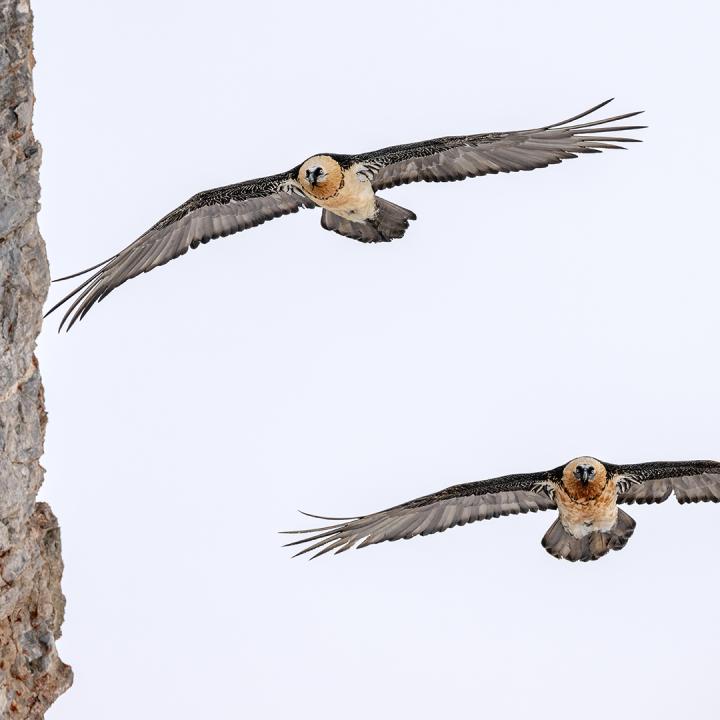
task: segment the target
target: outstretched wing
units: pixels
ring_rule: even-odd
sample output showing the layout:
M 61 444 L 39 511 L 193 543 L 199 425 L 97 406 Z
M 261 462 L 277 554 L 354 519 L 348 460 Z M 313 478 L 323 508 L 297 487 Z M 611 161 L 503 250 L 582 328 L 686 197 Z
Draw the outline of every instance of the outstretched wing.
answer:
M 599 152 L 604 149 L 622 149 L 617 143 L 638 142 L 635 138 L 616 136 L 618 132 L 640 129 L 645 126 L 629 125 L 609 126 L 608 124 L 639 115 L 639 111 L 573 125 L 571 124 L 612 102 L 608 100 L 584 112 L 566 120 L 530 130 L 447 137 L 392 147 L 350 157 L 344 162 L 361 166 L 369 177 L 375 190 L 379 190 L 416 181 L 454 181 L 476 176 L 541 168 L 584 153 Z
M 291 180 L 292 173 L 285 173 L 201 192 L 167 215 L 121 252 L 97 266 L 62 279 L 67 279 L 101 268 L 83 283 L 63 298 L 48 311 L 48 315 L 65 303 L 75 298 L 62 319 L 60 330 L 69 318 L 68 330 L 98 302 L 127 280 L 161 265 L 212 239 L 247 229 L 279 216 L 296 212 L 302 207 L 315 206 Z
M 674 493 L 679 503 L 700 502 L 705 501 L 720 502 L 720 462 L 712 461 L 689 461 L 687 462 L 655 462 L 633 465 L 617 466 L 607 465 L 608 469 L 618 482 L 618 502 L 631 504 L 661 503 Z
M 285 532 L 309 535 L 287 546 L 307 544 L 297 555 L 317 550 L 313 558 L 333 550 L 336 554 L 356 546 L 361 547 L 385 541 L 390 541 L 441 532 L 453 526 L 506 515 L 527 513 L 556 507 L 550 488 L 550 479 L 559 478 L 561 469 L 549 472 L 508 476 L 481 482 L 457 485 L 374 514 L 353 518 L 326 518 L 309 515 L 329 520 L 337 519 L 349 521 L 318 528 Z

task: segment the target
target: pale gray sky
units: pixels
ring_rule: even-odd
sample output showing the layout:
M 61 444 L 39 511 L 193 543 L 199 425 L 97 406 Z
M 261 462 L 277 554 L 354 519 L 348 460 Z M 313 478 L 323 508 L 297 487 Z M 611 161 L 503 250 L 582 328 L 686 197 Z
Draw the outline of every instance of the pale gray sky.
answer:
M 384 193 L 419 215 L 403 240 L 370 247 L 321 230 L 319 212 L 303 212 L 213 243 L 119 288 L 68 335 L 57 336 L 53 316 L 38 346 L 50 415 L 42 497 L 50 501 L 62 524 L 68 608 L 60 654 L 75 668 L 75 685 L 48 714 L 54 720 L 153 718 L 428 718 L 476 715 L 508 718 L 717 717 L 719 506 L 632 508 L 638 527 L 625 550 L 585 566 L 556 561 L 539 546 L 553 514 L 503 519 L 315 561 L 291 560 L 276 530 L 307 525 L 295 508 L 337 516 L 374 511 L 456 483 L 552 467 L 586 452 L 613 462 L 720 457 L 717 198 L 720 163 L 711 133 L 718 114 L 717 3 L 624 3 L 379 3 L 92 2 L 36 0 L 36 134 L 44 146 L 42 227 L 55 277 L 94 264 L 125 246 L 160 217 L 198 190 L 285 170 L 317 151 L 353 152 L 446 134 L 525 128 L 559 120 L 614 95 L 610 113 L 646 109 L 645 143 L 538 171 L 441 185 L 415 184 Z

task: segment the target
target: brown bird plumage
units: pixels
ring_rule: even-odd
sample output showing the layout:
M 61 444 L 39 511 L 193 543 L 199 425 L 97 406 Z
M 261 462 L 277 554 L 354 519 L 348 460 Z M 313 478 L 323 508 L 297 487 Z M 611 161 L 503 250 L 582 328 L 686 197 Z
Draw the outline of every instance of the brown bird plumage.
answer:
M 619 144 L 638 140 L 615 134 L 644 127 L 633 125 L 607 125 L 635 116 L 637 112 L 576 124 L 571 124 L 606 105 L 609 100 L 566 120 L 530 130 L 454 136 L 397 146 L 357 155 L 319 154 L 284 173 L 201 192 L 167 215 L 122 251 L 100 264 L 62 280 L 97 271 L 50 309 L 48 314 L 69 301 L 69 306 L 59 326 L 69 328 L 98 302 L 127 280 L 161 265 L 212 239 L 241 231 L 303 208 L 323 207 L 321 224 L 323 228 L 363 242 L 384 242 L 403 236 L 416 214 L 375 195 L 376 191 L 416 181 L 438 182 L 460 180 L 481 175 L 541 168 L 586 153 L 621 148 Z
M 297 555 L 315 551 L 314 557 L 333 551 L 340 553 L 352 548 L 439 532 L 455 526 L 506 515 L 557 509 L 559 514 L 541 541 L 545 549 L 555 557 L 575 561 L 595 560 L 613 550 L 623 548 L 634 531 L 635 523 L 617 504 L 664 502 L 673 492 L 680 503 L 720 500 L 720 461 L 656 462 L 632 465 L 615 465 L 585 456 L 549 471 L 508 476 L 455 486 L 373 514 L 351 518 L 318 518 L 342 521 L 324 527 L 286 532 L 308 535 L 287 545 L 306 545 Z

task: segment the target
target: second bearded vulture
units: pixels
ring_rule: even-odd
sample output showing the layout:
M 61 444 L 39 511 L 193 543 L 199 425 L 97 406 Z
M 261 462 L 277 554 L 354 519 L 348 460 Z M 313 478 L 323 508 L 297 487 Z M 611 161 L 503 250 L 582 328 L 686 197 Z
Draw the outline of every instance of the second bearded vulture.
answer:
M 383 242 L 402 237 L 416 213 L 376 196 L 376 191 L 416 181 L 436 182 L 461 180 L 469 177 L 541 168 L 584 153 L 620 148 L 618 144 L 637 141 L 615 133 L 639 129 L 644 126 L 609 124 L 635 116 L 637 112 L 574 124 L 607 104 L 608 100 L 574 117 L 534 129 L 447 137 L 390 147 L 358 155 L 316 154 L 287 172 L 201 192 L 164 217 L 126 248 L 105 262 L 64 279 L 96 271 L 78 287 L 52 307 L 48 313 L 72 300 L 60 324 L 69 328 L 99 301 L 124 282 L 165 263 L 215 238 L 232 234 L 304 208 L 322 207 L 322 228 L 364 242 Z
M 289 532 L 306 534 L 303 538 L 288 545 L 306 545 L 297 555 L 315 551 L 314 557 L 332 551 L 338 553 L 352 548 L 440 532 L 455 526 L 506 515 L 557 509 L 558 515 L 542 539 L 542 544 L 552 556 L 572 561 L 596 560 L 611 551 L 623 549 L 634 530 L 635 522 L 618 504 L 662 503 L 673 493 L 679 503 L 720 502 L 720 461 L 653 462 L 628 465 L 615 465 L 585 456 L 546 472 L 511 475 L 484 481 L 453 486 L 380 512 L 353 518 L 319 518 L 343 521 L 325 527 Z

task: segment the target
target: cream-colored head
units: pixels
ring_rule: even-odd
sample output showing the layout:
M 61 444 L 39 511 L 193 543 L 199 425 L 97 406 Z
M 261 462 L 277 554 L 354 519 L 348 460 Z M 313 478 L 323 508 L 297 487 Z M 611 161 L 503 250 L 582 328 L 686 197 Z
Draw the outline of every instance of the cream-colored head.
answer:
M 588 456 L 584 456 L 573 459 L 564 467 L 562 478 L 562 485 L 569 496 L 575 500 L 586 500 L 596 497 L 605 487 L 607 483 L 607 474 L 606 469 L 602 463 L 596 459 Z
M 311 197 L 323 200 L 330 198 L 337 194 L 343 186 L 343 172 L 338 162 L 328 155 L 317 155 L 308 159 L 301 165 L 297 179 L 304 191 Z

